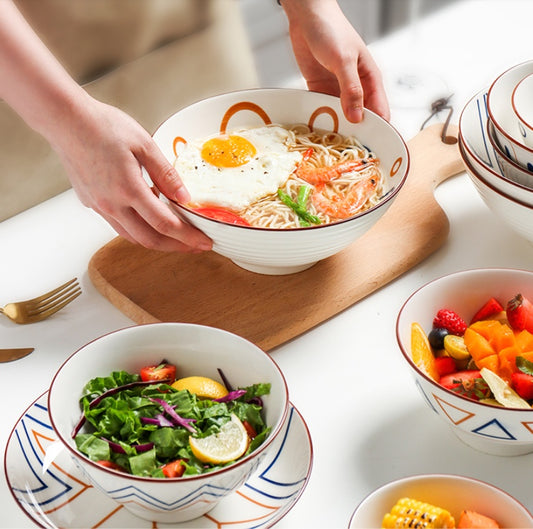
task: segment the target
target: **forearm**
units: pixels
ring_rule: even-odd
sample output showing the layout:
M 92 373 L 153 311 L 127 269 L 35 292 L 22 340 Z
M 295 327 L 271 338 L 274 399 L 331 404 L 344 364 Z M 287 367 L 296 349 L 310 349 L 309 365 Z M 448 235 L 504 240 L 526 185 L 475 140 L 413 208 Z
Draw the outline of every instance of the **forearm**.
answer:
M 25 20 L 11 0 L 0 0 L 0 95 L 24 120 L 28 125 L 43 135 L 53 145 L 75 113 L 82 111 L 84 100 L 88 97 L 84 90 L 74 81 L 46 47 Z

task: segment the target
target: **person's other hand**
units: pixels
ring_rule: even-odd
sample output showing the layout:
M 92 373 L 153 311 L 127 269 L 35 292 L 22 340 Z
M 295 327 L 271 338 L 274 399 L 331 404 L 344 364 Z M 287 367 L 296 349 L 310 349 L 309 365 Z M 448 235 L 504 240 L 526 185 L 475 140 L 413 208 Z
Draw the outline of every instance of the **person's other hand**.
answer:
M 97 212 L 122 236 L 131 242 L 153 249 L 165 251 L 198 252 L 211 249 L 211 240 L 203 233 L 177 217 L 164 202 L 157 198 L 151 187 L 143 177 L 141 167 L 145 168 L 156 188 L 168 198 L 183 203 L 188 201 L 189 195 L 172 164 L 168 162 L 151 137 L 133 118 L 116 108 L 87 97 L 82 114 L 76 113 L 68 117 L 73 120 L 68 128 L 63 125 L 64 133 L 55 132 L 50 140 L 66 168 L 72 185 L 83 204 Z
M 390 110 L 380 71 L 364 42 L 342 12 L 336 0 L 281 0 L 281 4 L 287 14 L 291 41 L 296 60 L 310 90 L 340 96 L 343 111 L 348 120 L 355 122 L 361 121 L 364 106 L 390 121 Z

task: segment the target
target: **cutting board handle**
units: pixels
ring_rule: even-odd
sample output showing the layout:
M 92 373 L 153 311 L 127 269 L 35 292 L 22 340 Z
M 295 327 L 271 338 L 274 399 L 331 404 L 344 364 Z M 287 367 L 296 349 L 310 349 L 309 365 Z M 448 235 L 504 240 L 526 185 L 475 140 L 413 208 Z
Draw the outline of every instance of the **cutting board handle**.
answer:
M 401 263 L 403 268 L 421 261 L 443 244 L 449 232 L 449 220 L 434 195 L 435 188 L 446 179 L 464 171 L 464 167 L 456 141 L 458 132 L 457 125 L 448 126 L 447 143 L 442 141 L 441 135 L 443 124 L 436 124 L 421 131 L 408 142 L 411 163 L 407 179 L 397 198 L 385 215 L 366 236 L 376 236 L 376 232 L 383 237 L 390 236 L 390 248 L 398 247 L 398 238 L 400 238 L 402 248 L 413 248 L 413 252 L 410 256 L 411 263 Z

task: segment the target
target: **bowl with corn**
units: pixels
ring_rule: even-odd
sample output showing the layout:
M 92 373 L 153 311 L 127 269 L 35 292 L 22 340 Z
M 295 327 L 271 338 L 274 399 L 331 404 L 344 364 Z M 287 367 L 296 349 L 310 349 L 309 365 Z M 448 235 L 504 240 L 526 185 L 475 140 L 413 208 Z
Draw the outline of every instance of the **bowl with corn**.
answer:
M 349 529 L 367 529 L 371 527 L 393 528 L 398 527 L 448 528 L 461 527 L 474 527 L 473 525 L 461 525 L 473 519 L 483 524 L 475 527 L 498 527 L 533 528 L 533 517 L 521 503 L 501 489 L 493 485 L 473 478 L 450 474 L 423 474 L 404 477 L 385 484 L 372 492 L 361 501 L 350 518 Z M 495 522 L 499 525 L 490 525 Z

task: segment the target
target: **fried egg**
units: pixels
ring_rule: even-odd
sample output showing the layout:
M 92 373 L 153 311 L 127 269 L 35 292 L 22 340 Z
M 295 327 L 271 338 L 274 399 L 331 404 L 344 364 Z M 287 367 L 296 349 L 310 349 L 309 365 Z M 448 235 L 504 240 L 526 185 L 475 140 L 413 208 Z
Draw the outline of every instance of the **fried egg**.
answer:
M 289 150 L 290 133 L 280 126 L 274 125 L 236 131 L 203 140 L 195 140 L 177 145 L 175 167 L 191 196 L 191 206 L 216 205 L 237 211 L 241 210 L 265 196 L 276 193 L 278 188 L 283 186 L 301 158 L 300 152 Z

